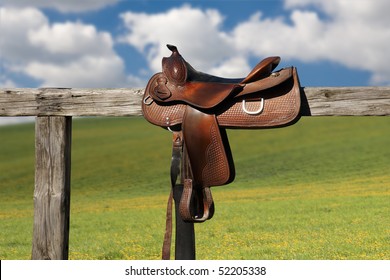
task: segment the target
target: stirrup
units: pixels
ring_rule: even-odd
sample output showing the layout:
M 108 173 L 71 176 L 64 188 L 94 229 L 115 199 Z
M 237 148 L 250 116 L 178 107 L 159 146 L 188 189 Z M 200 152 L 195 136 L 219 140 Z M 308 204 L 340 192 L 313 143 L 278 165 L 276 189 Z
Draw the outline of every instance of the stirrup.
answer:
M 200 223 L 212 218 L 214 211 L 214 205 L 212 196 L 211 191 L 209 187 L 202 188 L 201 192 L 201 196 L 202 204 L 198 206 L 203 207 L 202 216 L 197 216 L 191 211 L 192 207 L 191 202 L 193 198 L 193 186 L 192 179 L 184 179 L 184 187 L 182 196 L 180 201 L 179 208 L 180 215 L 183 220 L 187 222 Z

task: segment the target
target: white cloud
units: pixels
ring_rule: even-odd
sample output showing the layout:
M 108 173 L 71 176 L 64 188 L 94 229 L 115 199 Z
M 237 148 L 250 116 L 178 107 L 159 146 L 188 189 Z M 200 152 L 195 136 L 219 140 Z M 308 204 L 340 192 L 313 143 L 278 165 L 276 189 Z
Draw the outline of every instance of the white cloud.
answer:
M 124 61 L 114 50 L 115 44 L 119 42 L 128 44 L 136 48 L 145 56 L 152 71 L 161 71 L 161 57 L 171 55 L 164 45 L 168 43 L 177 45 L 185 58 L 197 69 L 217 75 L 234 77 L 243 76 L 249 72 L 249 60 L 254 57 L 261 58 L 270 55 L 280 55 L 284 60 L 291 59 L 307 62 L 316 62 L 320 60 L 333 61 L 350 68 L 370 71 L 372 85 L 390 85 L 390 53 L 388 47 L 390 40 L 390 17 L 386 16 L 390 8 L 390 0 L 355 0 L 352 5 L 350 0 L 284 0 L 286 16 L 264 17 L 261 12 L 254 12 L 251 17 L 228 30 L 224 26 L 225 16 L 215 9 L 201 9 L 186 5 L 155 14 L 127 12 L 120 15 L 126 29 L 125 33 L 115 42 L 110 33 L 97 30 L 95 26 L 81 22 L 50 22 L 43 12 L 36 8 L 24 8 L 28 6 L 57 9 L 66 12 L 87 11 L 115 3 L 120 0 L 76 1 L 12 0 L 3 0 L 4 7 L 0 9 L 0 51 L 1 67 L 4 72 L 0 78 L 0 83 L 4 85 L 18 85 L 7 73 L 21 73 L 39 80 L 42 86 L 91 87 L 100 86 L 105 87 L 134 86 L 143 85 L 141 79 L 133 76 L 126 76 Z
M 288 9 L 313 7 L 321 11 L 337 21 L 352 21 L 353 23 L 360 22 L 368 23 L 371 25 L 384 25 L 388 26 L 390 20 L 388 16 L 388 12 L 390 8 L 390 2 L 385 0 L 354 0 L 353 2 L 350 0 L 329 0 L 325 1 L 319 0 L 285 0 L 285 7 Z
M 122 58 L 117 55 L 113 48 L 113 39 L 109 33 L 96 30 L 95 26 L 76 22 L 55 23 L 51 24 L 42 12 L 34 8 L 17 9 L 13 8 L 1 8 L 2 21 L 1 28 L 2 39 L 0 44 L 1 54 L 0 54 L 4 70 L 10 73 L 19 73 L 27 75 L 40 81 L 40 86 L 67 87 L 118 87 L 126 85 L 128 79 L 125 75 L 125 67 Z M 12 82 L 7 78 L 7 85 Z
M 352 6 L 350 1 L 331 0 L 327 1 L 307 0 L 286 0 L 286 7 L 292 9 L 290 19 L 292 23 L 290 25 L 278 20 L 271 23 L 258 17 L 237 26 L 233 33 L 239 48 L 259 55 L 264 53 L 269 54 L 271 48 L 283 57 L 298 59 L 304 61 L 326 60 L 336 62 L 353 69 L 365 70 L 372 73 L 371 83 L 376 84 L 390 84 L 390 68 L 388 62 L 390 58 L 388 47 L 390 40 L 390 19 L 386 14 L 390 7 L 390 2 L 386 0 L 371 1 L 367 0 L 355 0 Z M 242 38 L 251 36 L 256 29 L 260 36 L 253 36 L 250 44 L 245 43 L 249 40 L 240 40 Z M 327 18 L 320 18 L 319 11 L 325 14 Z
M 5 6 L 20 8 L 30 7 L 41 8 L 48 8 L 55 9 L 61 12 L 83 12 L 95 10 L 98 10 L 106 6 L 113 5 L 119 2 L 121 0 L 81 0 L 83 1 L 77 0 L 2 0 L 2 4 Z
M 46 24 L 41 26 L 39 29 L 29 30 L 28 35 L 29 40 L 34 46 L 45 49 L 49 52 L 58 55 L 65 55 L 77 53 L 80 54 L 106 55 L 112 52 L 113 42 L 110 34 L 106 32 L 98 32 L 93 25 L 86 25 L 80 22 L 66 22 L 64 23 L 56 23 L 50 26 Z
M 381 85 L 390 84 L 390 54 L 388 47 L 390 40 L 390 18 L 387 14 L 390 9 L 390 0 L 358 0 L 354 1 L 344 0 L 285 0 L 286 17 L 270 17 L 264 18 L 260 12 L 256 12 L 247 20 L 239 23 L 229 31 L 223 30 L 223 23 L 224 17 L 216 10 L 201 10 L 187 5 L 169 10 L 163 13 L 152 14 L 128 12 L 121 15 L 128 32 L 121 40 L 136 47 L 146 55 L 151 68 L 156 71 L 161 69 L 161 57 L 170 54 L 165 48 L 166 43 L 177 44 L 187 60 L 203 71 L 215 73 L 230 73 L 234 76 L 246 74 L 249 58 L 255 56 L 260 58 L 270 55 L 280 55 L 284 59 L 292 59 L 307 62 L 316 62 L 320 60 L 335 62 L 350 68 L 368 71 L 372 74 L 371 79 L 372 84 Z M 232 59 L 238 53 L 240 57 Z
M 12 8 L 0 8 L 0 18 L 1 22 L 0 27 L 0 33 L 1 37 L 0 44 L 0 57 L 9 61 L 13 61 L 13 63 L 22 62 L 32 57 L 40 56 L 40 50 L 36 48 L 29 48 L 30 43 L 27 35 L 30 30 L 34 30 L 48 24 L 48 21 L 44 14 L 38 10 L 33 8 L 20 9 Z M 28 47 L 30 51 L 27 51 Z
M 16 84 L 10 79 L 9 79 L 3 75 L 1 76 L 0 77 L 0 87 L 3 88 L 12 88 L 16 87 Z
M 223 16 L 216 10 L 211 9 L 203 11 L 203 10 L 185 5 L 181 7 L 171 9 L 163 13 L 152 14 L 127 12 L 120 15 L 128 31 L 126 35 L 120 38 L 120 42 L 125 42 L 135 47 L 140 51 L 145 54 L 149 62 L 150 67 L 155 71 L 161 71 L 161 57 L 170 55 L 170 53 L 165 46 L 167 43 L 177 45 L 179 50 L 185 50 L 185 57 L 194 67 L 212 72 L 219 65 L 223 64 L 234 52 L 232 45 L 232 41 L 227 34 L 221 31 L 223 20 Z M 233 68 L 228 71 L 234 76 L 242 74 L 242 69 Z
M 243 56 L 236 56 L 222 62 L 221 64 L 207 70 L 207 72 L 213 73 L 214 75 L 222 77 L 228 77 L 239 78 L 244 76 L 248 73 L 249 73 L 251 69 L 250 69 L 247 58 Z
M 97 57 L 84 55 L 80 59 L 61 64 L 46 62 L 40 62 L 34 61 L 26 65 L 25 72 L 30 76 L 43 81 L 41 87 L 118 87 L 124 83 L 125 79 L 123 69 L 124 67 L 123 62 L 118 56 L 106 57 Z

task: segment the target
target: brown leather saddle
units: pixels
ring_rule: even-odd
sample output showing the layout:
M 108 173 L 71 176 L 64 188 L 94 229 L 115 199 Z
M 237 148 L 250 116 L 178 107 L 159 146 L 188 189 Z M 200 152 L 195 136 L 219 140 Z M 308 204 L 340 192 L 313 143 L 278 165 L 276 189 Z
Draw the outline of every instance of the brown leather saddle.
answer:
M 301 102 L 299 81 L 296 68 L 290 67 L 273 72 L 280 61 L 280 57 L 269 57 L 259 62 L 245 78 L 237 79 L 229 79 L 214 76 L 197 71 L 187 62 L 182 57 L 175 46 L 166 45 L 172 52 L 171 56 L 162 59 L 162 72 L 154 74 L 149 81 L 145 90 L 142 105 L 143 115 L 150 123 L 168 129 L 173 132 L 173 146 L 171 172 L 172 189 L 177 185 L 183 185 L 183 192 L 180 202 L 180 215 L 183 220 L 189 222 L 203 222 L 212 217 L 214 212 L 214 205 L 211 193 L 210 187 L 225 185 L 233 181 L 235 174 L 234 166 L 225 128 L 266 128 L 287 126 L 294 123 L 299 119 Z M 165 239 L 165 243 L 170 244 L 170 234 L 168 230 L 168 235 Z M 172 198 L 171 191 L 168 208 L 168 213 Z M 167 257 L 165 253 L 163 248 L 163 258 Z M 166 216 L 171 219 L 169 212 Z

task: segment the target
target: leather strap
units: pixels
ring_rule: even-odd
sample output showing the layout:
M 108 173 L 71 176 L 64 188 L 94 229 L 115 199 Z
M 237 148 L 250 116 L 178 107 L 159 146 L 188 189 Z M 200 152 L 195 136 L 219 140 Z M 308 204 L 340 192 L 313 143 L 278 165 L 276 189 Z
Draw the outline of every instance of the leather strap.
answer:
M 166 224 L 164 238 L 162 250 L 162 260 L 170 260 L 170 255 L 172 236 L 172 214 L 173 194 L 173 189 L 172 189 L 169 196 L 167 205 L 166 218 Z
M 181 131 L 177 132 L 173 132 L 172 154 L 170 174 L 171 174 L 171 191 L 168 200 L 167 204 L 166 219 L 166 225 L 163 244 L 162 251 L 162 260 L 170 260 L 170 254 L 172 238 L 172 217 L 173 195 L 173 190 L 177 183 L 177 180 L 180 174 L 182 154 L 183 154 L 183 139 Z

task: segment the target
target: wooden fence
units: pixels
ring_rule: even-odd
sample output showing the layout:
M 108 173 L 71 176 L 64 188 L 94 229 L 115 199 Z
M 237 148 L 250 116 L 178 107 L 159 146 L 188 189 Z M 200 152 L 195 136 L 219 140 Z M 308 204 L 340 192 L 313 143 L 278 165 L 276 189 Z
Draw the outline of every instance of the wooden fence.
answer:
M 46 88 L 34 89 L 14 88 L 12 89 L 0 89 L 0 116 L 36 116 L 35 133 L 35 177 L 34 200 L 34 223 L 32 249 L 32 259 L 68 259 L 69 233 L 71 149 L 72 116 L 141 116 L 141 101 L 144 89 L 81 89 L 59 88 Z M 345 88 L 331 87 L 317 87 L 315 88 L 302 88 L 301 92 L 303 100 L 301 112 L 303 116 L 390 116 L 390 87 L 351 87 Z

